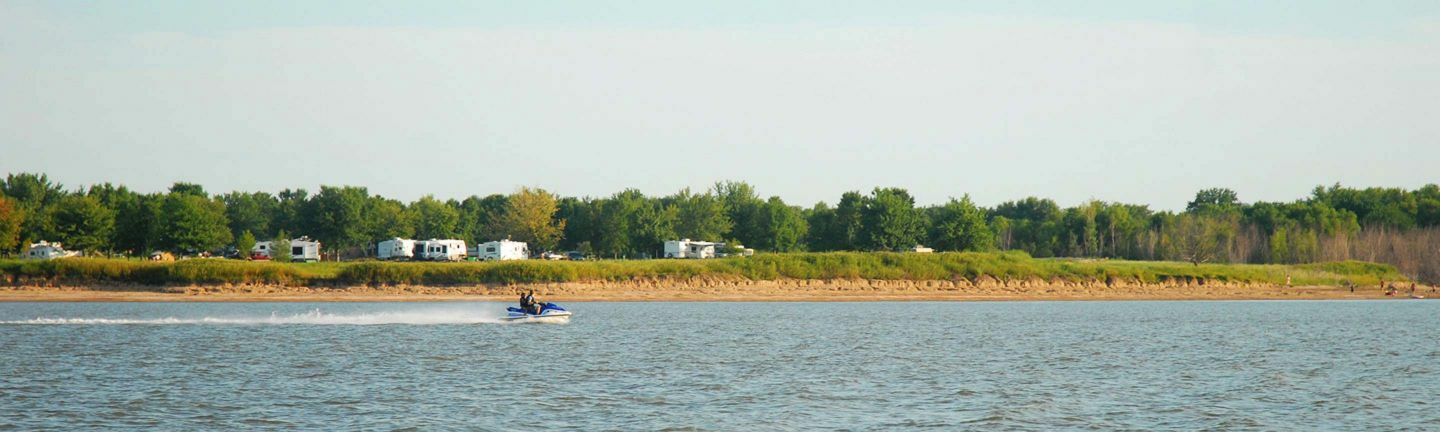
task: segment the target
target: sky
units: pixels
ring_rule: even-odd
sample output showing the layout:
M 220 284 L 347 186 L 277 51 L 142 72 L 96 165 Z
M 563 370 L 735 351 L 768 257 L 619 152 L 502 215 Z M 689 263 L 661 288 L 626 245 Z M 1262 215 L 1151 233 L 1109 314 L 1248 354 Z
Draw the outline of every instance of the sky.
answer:
M 657 196 L 726 180 L 747 181 L 762 194 L 805 206 L 880 186 L 905 187 L 924 205 L 968 194 L 982 206 L 1037 195 L 1071 206 L 1094 198 L 1179 210 L 1201 188 L 1229 187 L 1245 202 L 1299 200 L 1317 185 L 1416 187 L 1440 180 L 1440 1 L 1427 1 L 749 1 L 139 1 L 0 1 L 0 173 L 42 172 L 68 187 L 112 181 L 144 192 L 163 190 L 176 180 L 199 183 L 214 192 L 354 185 L 407 202 L 429 193 L 443 199 L 508 192 L 534 185 L 565 196 L 606 196 L 629 187 Z

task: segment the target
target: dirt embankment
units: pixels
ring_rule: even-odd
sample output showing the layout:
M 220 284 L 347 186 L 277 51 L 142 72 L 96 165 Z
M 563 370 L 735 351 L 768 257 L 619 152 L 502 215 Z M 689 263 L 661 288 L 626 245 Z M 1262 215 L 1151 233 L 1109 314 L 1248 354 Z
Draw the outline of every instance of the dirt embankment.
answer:
M 1379 286 L 1349 288 L 1329 286 L 1293 286 L 1196 280 L 1149 283 L 1116 280 L 1079 282 L 1034 279 L 1005 281 L 984 277 L 977 281 L 959 280 L 735 280 L 699 278 L 555 283 L 452 286 L 407 286 L 304 287 L 265 285 L 224 285 L 160 287 L 100 285 L 80 286 L 25 284 L 0 288 L 0 301 L 382 301 L 511 300 L 522 292 L 532 290 L 545 299 L 556 301 L 861 301 L 926 300 L 978 301 L 993 300 L 1142 300 L 1341 299 L 1388 298 Z M 1435 287 L 1425 286 L 1416 288 L 1416 295 L 1435 297 Z M 1394 298 L 1408 297 L 1410 289 L 1406 285 Z

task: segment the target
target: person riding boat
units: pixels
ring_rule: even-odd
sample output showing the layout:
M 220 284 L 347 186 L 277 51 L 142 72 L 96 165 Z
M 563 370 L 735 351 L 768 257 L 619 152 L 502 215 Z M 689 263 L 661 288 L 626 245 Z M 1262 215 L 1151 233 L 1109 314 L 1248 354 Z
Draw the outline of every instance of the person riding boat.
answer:
M 535 300 L 533 290 L 530 291 L 520 296 L 520 308 L 527 313 L 535 315 L 539 315 L 542 308 L 542 304 Z

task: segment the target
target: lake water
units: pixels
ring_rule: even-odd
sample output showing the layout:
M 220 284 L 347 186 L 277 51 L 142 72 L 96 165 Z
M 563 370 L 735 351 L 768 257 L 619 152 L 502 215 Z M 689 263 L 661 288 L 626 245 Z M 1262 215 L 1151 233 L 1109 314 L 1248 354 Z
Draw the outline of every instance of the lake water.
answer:
M 489 303 L 80 303 L 0 303 L 0 430 L 419 429 L 716 430 L 1071 429 L 1334 429 L 1357 430 L 1440 429 L 1440 301 L 1294 302 L 758 303 L 574 303 L 571 324 L 499 324 L 504 305 Z

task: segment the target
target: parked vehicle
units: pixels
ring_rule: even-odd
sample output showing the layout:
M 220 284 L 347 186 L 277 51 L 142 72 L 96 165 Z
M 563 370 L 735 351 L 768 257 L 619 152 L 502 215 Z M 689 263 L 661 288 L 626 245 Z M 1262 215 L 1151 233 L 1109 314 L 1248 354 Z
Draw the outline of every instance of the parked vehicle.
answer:
M 469 255 L 464 241 L 452 239 L 429 239 L 431 240 L 416 241 L 414 248 L 414 259 L 433 261 L 459 261 L 463 260 Z
M 397 238 L 380 242 L 377 247 L 377 258 L 381 260 L 410 260 L 415 259 L 416 245 L 416 240 Z
M 290 240 L 291 260 L 297 262 L 315 262 L 321 260 L 320 249 L 320 242 L 312 240 L 307 237 L 302 237 Z M 274 241 L 262 241 L 255 244 L 251 251 L 251 260 L 271 260 L 274 255 Z
M 39 242 L 32 244 L 28 247 L 24 256 L 25 259 L 45 260 L 78 256 L 80 255 L 78 252 L 65 250 L 60 242 L 52 243 L 43 240 Z
M 500 240 L 498 241 L 487 242 L 477 246 L 477 255 L 481 260 L 488 261 L 519 260 L 527 259 L 530 255 L 527 243 L 508 240 Z

